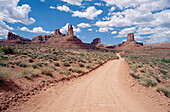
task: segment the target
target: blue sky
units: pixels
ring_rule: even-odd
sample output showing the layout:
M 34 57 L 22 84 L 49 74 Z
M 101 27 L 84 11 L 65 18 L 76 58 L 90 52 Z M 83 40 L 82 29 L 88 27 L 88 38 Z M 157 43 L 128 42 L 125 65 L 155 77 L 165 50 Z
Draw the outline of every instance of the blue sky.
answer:
M 35 36 L 40 35 L 47 35 L 52 33 L 56 29 L 61 29 L 61 33 L 66 33 L 68 25 L 74 25 L 74 31 L 76 36 L 86 43 L 90 43 L 94 38 L 101 38 L 102 44 L 116 44 L 120 43 L 126 39 L 128 33 L 135 32 L 135 39 L 140 42 L 147 43 L 155 43 L 170 42 L 170 0 L 0 0 L 0 38 L 6 38 L 8 31 L 14 32 L 14 33 L 27 38 L 31 39 Z

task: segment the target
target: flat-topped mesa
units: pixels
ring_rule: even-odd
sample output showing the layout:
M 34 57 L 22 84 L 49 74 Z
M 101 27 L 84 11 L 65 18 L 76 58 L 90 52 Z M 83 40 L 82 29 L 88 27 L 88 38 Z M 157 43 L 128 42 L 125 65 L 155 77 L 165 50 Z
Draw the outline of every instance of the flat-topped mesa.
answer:
M 68 29 L 67 36 L 74 36 L 73 27 L 71 24 L 70 27 L 68 25 Z
M 100 38 L 96 38 L 92 40 L 94 41 L 90 43 L 93 45 L 101 44 L 101 39 Z
M 134 41 L 134 33 L 128 33 L 127 37 L 127 41 L 130 42 Z

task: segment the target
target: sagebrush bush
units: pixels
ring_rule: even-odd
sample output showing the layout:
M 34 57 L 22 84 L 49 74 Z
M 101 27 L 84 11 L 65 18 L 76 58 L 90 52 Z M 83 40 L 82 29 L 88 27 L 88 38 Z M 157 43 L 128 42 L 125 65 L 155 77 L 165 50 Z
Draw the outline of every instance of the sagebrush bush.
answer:
M 139 83 L 147 87 L 152 86 L 150 87 L 154 87 L 157 86 L 158 82 L 154 79 L 148 78 L 141 78 L 137 81 L 139 81 Z
M 53 72 L 53 69 L 52 69 L 48 67 L 45 67 L 41 68 L 41 70 L 42 74 L 49 75 L 47 76 L 52 76 Z
M 64 62 L 63 65 L 67 67 L 70 67 L 70 64 L 68 62 Z
M 165 96 L 168 96 L 166 97 L 170 98 L 170 90 L 166 90 L 168 89 L 162 87 L 158 87 L 157 90 L 157 92 L 163 92 Z
M 13 48 L 9 46 L 10 47 L 4 47 L 2 48 L 2 52 L 4 52 L 6 54 L 14 54 L 15 53 Z
M 9 68 L 4 67 L 0 67 L 0 81 L 7 81 L 11 80 L 11 69 Z
M 60 66 L 59 62 L 55 62 L 54 65 L 56 66 Z
M 18 77 L 30 78 L 36 76 L 40 75 L 41 73 L 41 71 L 37 69 L 35 69 L 31 67 L 25 67 L 27 68 L 23 68 L 18 74 Z

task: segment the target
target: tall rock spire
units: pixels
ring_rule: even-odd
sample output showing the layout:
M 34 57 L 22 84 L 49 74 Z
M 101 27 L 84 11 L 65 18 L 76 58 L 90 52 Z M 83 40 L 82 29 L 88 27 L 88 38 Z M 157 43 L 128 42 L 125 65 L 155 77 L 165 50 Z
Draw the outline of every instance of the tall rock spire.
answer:
M 74 36 L 73 27 L 71 24 L 70 27 L 68 25 L 68 29 L 67 36 Z

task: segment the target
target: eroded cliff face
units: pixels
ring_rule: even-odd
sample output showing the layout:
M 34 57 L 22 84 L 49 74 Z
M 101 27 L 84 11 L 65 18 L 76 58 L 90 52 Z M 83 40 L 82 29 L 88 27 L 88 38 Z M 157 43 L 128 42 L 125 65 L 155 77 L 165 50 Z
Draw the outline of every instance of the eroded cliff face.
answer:
M 83 43 L 82 41 L 75 36 L 74 35 L 73 26 L 71 25 L 69 26 L 68 27 L 68 31 L 66 35 L 61 33 L 60 30 L 61 29 L 57 29 L 50 35 L 40 35 L 33 38 L 31 43 L 34 44 L 41 44 L 39 43 L 43 44 L 42 43 L 45 45 L 59 47 L 75 48 L 92 48 L 94 47 L 88 44 Z
M 3 43 L 8 44 L 26 44 L 30 43 L 30 41 L 32 40 L 21 37 L 20 36 L 15 34 L 11 32 L 8 32 L 8 35 L 7 40 L 3 41 Z
M 114 49 L 119 50 L 140 50 L 144 49 L 143 44 L 144 43 L 139 43 L 134 40 L 134 33 L 128 33 L 127 37 L 127 41 L 126 41 L 121 44 L 119 43 L 120 44 L 116 45 Z
M 127 37 L 127 41 L 130 42 L 136 41 L 134 39 L 134 33 L 128 33 Z
M 94 41 L 90 43 L 93 45 L 101 44 L 101 39 L 100 38 L 96 38 L 92 40 Z

